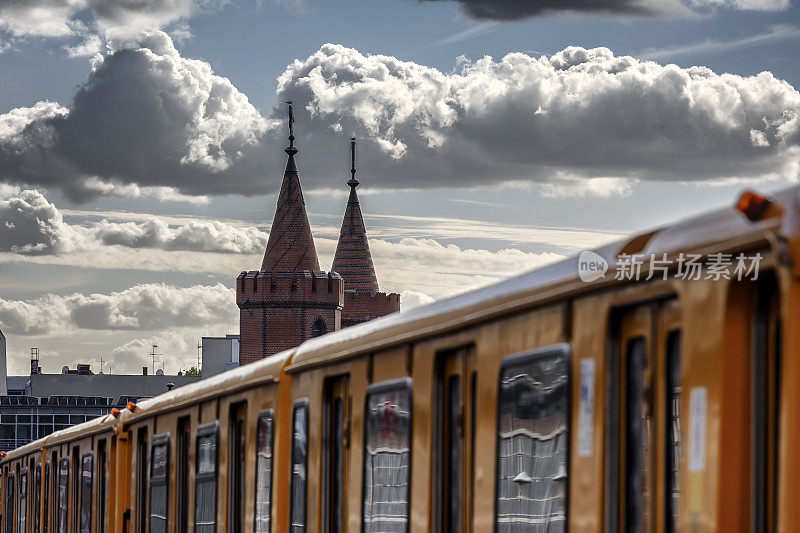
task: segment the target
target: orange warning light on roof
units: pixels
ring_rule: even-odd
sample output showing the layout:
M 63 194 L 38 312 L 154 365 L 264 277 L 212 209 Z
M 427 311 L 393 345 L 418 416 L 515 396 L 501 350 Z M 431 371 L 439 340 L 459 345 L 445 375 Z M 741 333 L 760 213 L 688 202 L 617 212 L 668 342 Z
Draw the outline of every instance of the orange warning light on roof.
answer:
M 135 402 L 132 402 L 132 401 L 127 404 L 127 408 L 130 412 L 134 413 L 136 409 L 136 405 Z
M 117 418 L 120 416 L 120 412 L 118 408 L 113 408 L 110 413 L 113 417 Z
M 737 202 L 736 209 L 746 216 L 749 220 L 754 222 L 781 215 L 783 210 L 768 199 L 752 191 L 745 191 Z

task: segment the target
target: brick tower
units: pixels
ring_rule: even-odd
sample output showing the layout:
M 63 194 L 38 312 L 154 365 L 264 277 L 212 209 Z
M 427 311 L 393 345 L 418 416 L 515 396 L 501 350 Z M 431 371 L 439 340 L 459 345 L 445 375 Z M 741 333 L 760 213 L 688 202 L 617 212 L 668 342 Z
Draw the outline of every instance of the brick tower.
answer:
M 293 108 L 289 102 L 289 146 L 285 149 L 288 159 L 265 254 L 260 270 L 239 273 L 236 285 L 236 299 L 240 312 L 240 364 L 246 364 L 298 345 L 309 338 L 340 329 L 344 295 L 342 278 L 335 272 L 321 272 L 306 210 L 294 157 L 298 151 L 294 144 L 293 125 L 294 121 Z
M 347 327 L 398 311 L 400 307 L 399 294 L 380 292 L 367 239 L 365 226 L 356 189 L 360 182 L 355 177 L 355 138 L 351 138 L 351 178 L 347 183 L 351 188 L 332 268 L 334 272 L 339 273 L 344 281 L 344 307 L 341 314 L 341 326 Z

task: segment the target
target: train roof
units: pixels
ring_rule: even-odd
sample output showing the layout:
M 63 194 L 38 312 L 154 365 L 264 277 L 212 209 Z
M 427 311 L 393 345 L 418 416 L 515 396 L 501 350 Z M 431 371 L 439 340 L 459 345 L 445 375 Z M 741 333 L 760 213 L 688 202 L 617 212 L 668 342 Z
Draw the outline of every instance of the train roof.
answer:
M 423 306 L 397 313 L 311 339 L 300 345 L 285 372 L 290 373 L 330 362 L 389 347 L 433 334 L 462 327 L 480 320 L 484 320 L 521 308 L 545 303 L 567 295 L 577 295 L 619 283 L 611 276 L 592 282 L 582 282 L 578 275 L 578 255 L 497 283 Z M 775 194 L 772 199 L 786 210 L 782 217 L 752 222 L 734 207 L 722 209 L 612 243 L 593 251 L 609 263 L 609 271 L 613 271 L 621 254 L 668 255 L 677 251 L 703 253 L 713 249 L 741 249 L 766 244 L 765 233 L 787 223 L 795 224 L 800 186 Z M 790 228 L 793 234 L 797 228 Z
M 167 410 L 179 409 L 184 406 L 201 400 L 215 397 L 265 383 L 278 381 L 282 370 L 296 349 L 292 349 L 278 353 L 256 362 L 230 370 L 206 379 L 192 383 L 143 401 L 136 405 L 136 409 L 129 419 L 133 420 Z
M 59 445 L 65 442 L 70 442 L 80 438 L 108 431 L 113 431 L 113 427 L 118 423 L 118 419 L 111 414 L 107 414 L 57 431 L 44 438 L 43 447 L 50 447 Z
M 20 447 L 7 452 L 3 458 L 3 462 L 13 461 L 27 455 L 41 451 L 47 438 L 48 437 L 44 437 Z

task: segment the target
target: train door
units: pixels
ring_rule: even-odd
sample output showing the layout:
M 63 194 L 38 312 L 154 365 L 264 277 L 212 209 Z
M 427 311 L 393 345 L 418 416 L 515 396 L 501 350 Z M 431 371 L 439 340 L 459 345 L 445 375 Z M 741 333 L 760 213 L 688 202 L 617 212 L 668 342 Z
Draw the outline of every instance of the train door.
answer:
M 673 532 L 677 530 L 682 425 L 680 418 L 681 395 L 680 376 L 680 314 L 677 300 L 666 300 L 626 309 L 617 316 L 609 364 L 611 391 L 609 419 L 611 426 L 609 436 L 617 441 L 609 443 L 608 449 L 613 456 L 609 461 L 611 485 L 608 492 L 609 517 L 613 521 L 609 530 L 630 533 Z
M 456 533 L 471 531 L 471 519 L 472 451 L 474 444 L 474 405 L 475 373 L 473 369 L 473 347 L 464 347 L 439 353 L 436 360 L 435 405 L 435 430 L 436 440 L 435 473 L 436 487 L 434 512 L 436 531 L 443 533 Z
M 346 525 L 347 482 L 349 439 L 350 406 L 349 387 L 349 375 L 332 377 L 325 381 L 325 394 L 323 440 L 324 460 L 324 521 L 324 533 L 341 533 L 345 531 Z
M 245 488 L 245 458 L 246 436 L 246 419 L 247 405 L 244 401 L 231 406 L 229 424 L 229 492 L 228 519 L 230 533 L 239 533 L 244 530 Z

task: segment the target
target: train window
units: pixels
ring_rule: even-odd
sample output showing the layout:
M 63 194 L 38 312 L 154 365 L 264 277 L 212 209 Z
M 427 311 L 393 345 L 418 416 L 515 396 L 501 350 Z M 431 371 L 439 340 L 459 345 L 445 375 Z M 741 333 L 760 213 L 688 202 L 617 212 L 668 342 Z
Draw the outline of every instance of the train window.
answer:
M 188 511 L 189 507 L 188 502 L 189 473 L 190 465 L 189 460 L 190 438 L 190 417 L 182 417 L 178 422 L 177 447 L 177 484 L 176 488 L 177 516 L 176 532 L 181 533 L 186 533 L 188 529 L 189 516 Z
M 28 472 L 27 468 L 20 471 L 19 484 L 19 495 L 18 518 L 18 532 L 27 532 L 28 514 Z
M 256 447 L 257 458 L 256 463 L 255 519 L 254 533 L 269 533 L 271 528 L 271 494 L 272 460 L 273 424 L 273 414 L 271 410 L 260 413 L 258 421 Z
M 150 499 L 149 528 L 150 533 L 167 533 L 168 494 L 169 442 L 169 434 L 155 435 L 151 446 L 150 475 Z
M 363 533 L 382 532 L 402 533 L 408 531 L 409 509 L 411 417 L 411 383 L 409 378 L 371 386 L 368 390 L 365 417 L 365 442 L 363 476 Z
M 106 515 L 107 483 L 107 461 L 106 440 L 101 440 L 98 444 L 98 479 L 97 502 L 98 525 L 97 529 L 98 533 L 104 533 L 106 526 Z
M 306 527 L 307 472 L 308 438 L 308 400 L 303 400 L 294 404 L 293 415 L 293 424 L 291 462 L 290 532 L 304 532 Z
M 217 454 L 218 426 L 216 422 L 198 427 L 196 447 L 197 451 L 195 498 L 195 533 L 214 533 L 216 529 L 217 483 Z
M 147 428 L 140 428 L 138 431 L 136 461 L 137 459 L 136 483 L 137 493 L 136 504 L 136 528 L 139 533 L 146 533 L 147 513 L 147 482 L 148 470 L 147 465 L 148 445 Z
M 229 422 L 229 476 L 228 501 L 229 531 L 236 533 L 241 532 L 244 526 L 244 479 L 245 455 L 244 457 L 246 418 L 246 403 L 239 403 L 231 407 Z
M 42 476 L 41 465 L 37 464 L 34 470 L 33 481 L 32 506 L 32 533 L 40 533 L 41 519 L 41 504 Z
M 567 493 L 567 468 L 569 429 L 569 349 L 563 345 L 505 358 L 501 367 L 498 404 L 496 512 L 496 529 L 497 533 L 522 531 L 543 532 L 562 532 L 566 530 Z
M 64 457 L 59 461 L 58 482 L 57 515 L 57 533 L 67 533 L 69 526 L 68 520 L 69 518 L 69 484 L 70 462 L 69 457 Z
M 680 418 L 681 398 L 681 381 L 680 372 L 681 350 L 681 334 L 679 330 L 674 330 L 667 335 L 666 360 L 666 402 L 668 414 L 666 421 L 667 444 L 666 449 L 666 477 L 667 489 L 665 493 L 666 501 L 666 525 L 665 529 L 666 533 L 675 533 L 678 529 L 678 507 L 680 495 L 680 484 L 679 479 L 681 452 L 681 422 Z
M 6 480 L 6 484 L 5 515 L 6 513 L 5 522 L 5 529 L 6 533 L 14 533 L 14 520 L 15 516 L 14 512 L 15 496 L 15 481 L 13 472 L 8 472 Z
M 87 453 L 82 456 L 81 461 L 80 494 L 79 523 L 80 529 L 80 533 L 91 533 L 92 513 L 93 475 L 93 457 L 92 453 Z

